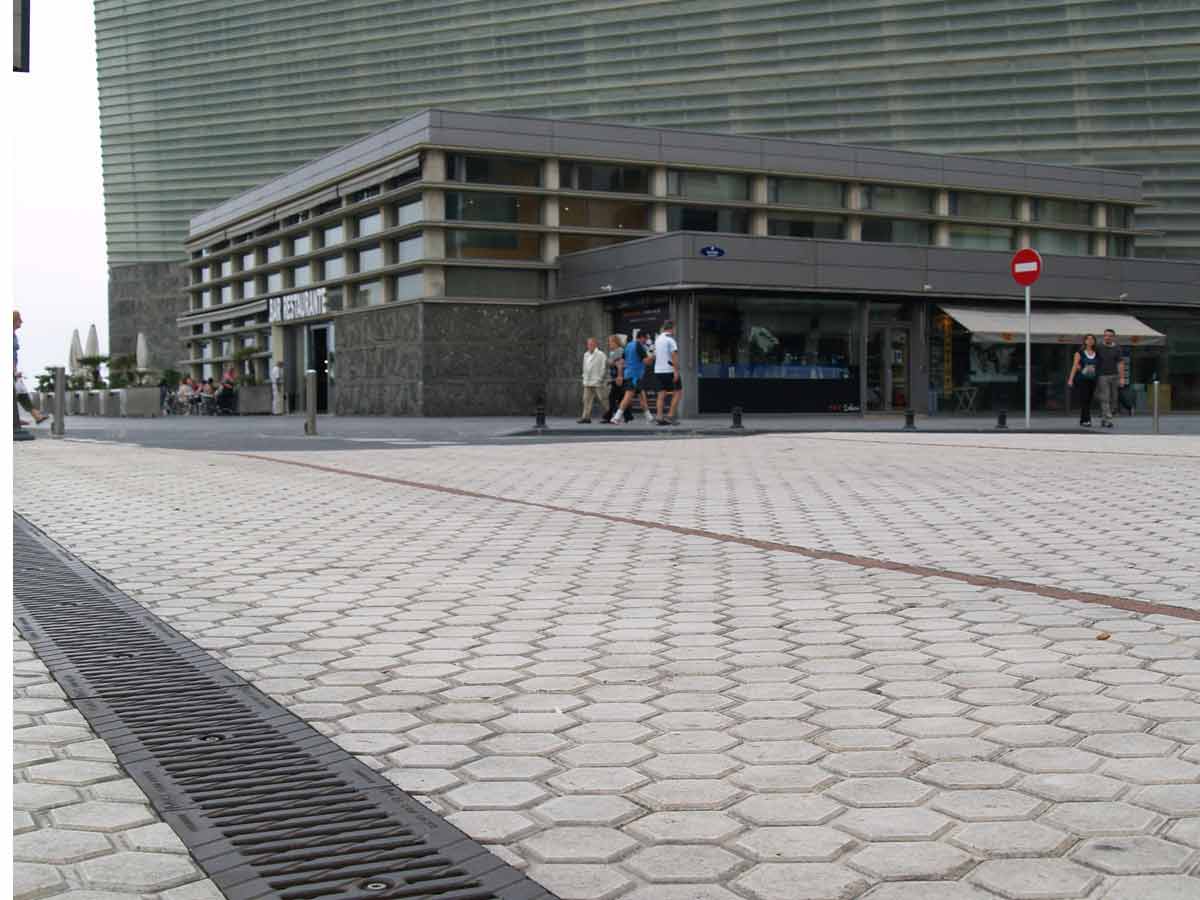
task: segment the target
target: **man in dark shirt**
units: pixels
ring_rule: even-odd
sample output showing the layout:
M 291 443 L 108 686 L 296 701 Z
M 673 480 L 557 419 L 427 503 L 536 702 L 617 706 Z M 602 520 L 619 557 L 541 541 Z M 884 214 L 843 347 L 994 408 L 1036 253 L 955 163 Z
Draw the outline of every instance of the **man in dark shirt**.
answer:
M 1097 348 L 1098 362 L 1098 377 L 1097 392 L 1100 398 L 1102 418 L 1102 427 L 1113 428 L 1113 423 L 1114 410 L 1118 408 L 1118 389 L 1125 379 L 1125 366 L 1121 348 L 1117 345 L 1115 331 L 1107 328 L 1103 335 L 1103 343 Z

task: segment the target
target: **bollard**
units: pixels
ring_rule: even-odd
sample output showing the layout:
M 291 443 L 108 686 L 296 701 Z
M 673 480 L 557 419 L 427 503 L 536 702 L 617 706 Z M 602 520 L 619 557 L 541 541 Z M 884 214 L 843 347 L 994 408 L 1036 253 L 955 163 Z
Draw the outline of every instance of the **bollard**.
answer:
M 304 428 L 305 435 L 317 436 L 316 416 L 317 412 L 317 371 L 309 368 L 306 372 L 306 420 Z
M 910 408 L 905 410 L 905 421 L 904 430 L 916 430 L 915 421 L 915 414 L 913 409 Z
M 997 422 L 995 428 L 998 430 L 1008 430 L 1007 419 L 1007 409 L 1002 409 L 998 411 Z
M 66 403 L 65 380 L 65 367 L 53 367 L 54 391 L 54 416 L 51 425 L 51 438 L 60 439 L 64 437 Z
M 743 429 L 742 418 L 743 408 L 740 406 L 733 406 L 731 411 L 732 419 L 731 429 Z
M 1153 399 L 1153 432 L 1156 434 L 1160 433 L 1159 406 L 1159 383 L 1156 377 L 1153 383 L 1154 396 Z
M 546 412 L 544 403 L 538 403 L 535 408 L 535 428 L 539 430 L 544 430 L 547 428 L 546 421 Z

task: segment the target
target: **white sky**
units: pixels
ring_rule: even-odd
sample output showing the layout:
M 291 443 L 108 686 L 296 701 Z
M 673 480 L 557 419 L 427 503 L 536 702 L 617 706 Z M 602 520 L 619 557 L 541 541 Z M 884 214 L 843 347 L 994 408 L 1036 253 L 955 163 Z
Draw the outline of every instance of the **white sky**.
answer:
M 20 366 L 30 387 L 47 365 L 65 365 L 72 330 L 78 328 L 83 342 L 92 323 L 98 327 L 101 353 L 107 353 L 107 274 L 93 12 L 90 0 L 31 0 L 31 73 L 5 73 L 12 150 L 10 155 L 13 303 L 23 313 Z

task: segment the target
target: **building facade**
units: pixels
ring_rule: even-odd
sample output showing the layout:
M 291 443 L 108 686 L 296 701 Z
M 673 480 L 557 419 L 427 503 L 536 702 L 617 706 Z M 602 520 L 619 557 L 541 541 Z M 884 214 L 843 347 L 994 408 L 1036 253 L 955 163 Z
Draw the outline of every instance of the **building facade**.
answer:
M 427 106 L 836 142 L 1011 160 L 1120 169 L 1145 177 L 1139 255 L 1196 258 L 1200 244 L 1200 6 L 1176 0 L 1030 0 L 1020 3 L 961 4 L 937 0 L 848 0 L 790 3 L 773 0 L 557 0 L 532 6 L 515 0 L 385 3 L 363 0 L 310 3 L 258 0 L 204 4 L 186 0 L 95 0 L 108 250 L 112 276 L 110 327 L 113 353 L 132 352 L 136 333 L 145 330 L 162 364 L 175 357 L 168 323 L 184 306 L 180 250 L 192 215 Z
M 1177 385 L 1177 406 L 1200 407 L 1200 263 L 1136 259 L 1141 180 L 1126 173 L 696 132 L 432 110 L 417 114 L 192 217 L 187 242 L 188 308 L 178 321 L 186 353 L 180 363 L 198 377 L 214 377 L 230 363 L 263 378 L 272 359 L 283 360 L 293 408 L 302 404 L 304 370 L 318 371 L 318 408 L 339 413 L 449 415 L 528 413 L 541 399 L 560 412 L 576 403 L 579 350 L 587 337 L 658 330 L 668 317 L 679 323 L 687 412 L 721 411 L 738 404 L 749 411 L 971 410 L 1008 406 L 1023 387 L 1015 353 L 1015 300 L 1021 297 L 1007 270 L 1012 250 L 1033 245 L 1046 256 L 1047 277 L 1040 283 L 1034 394 L 1037 409 L 1068 409 L 1064 363 L 1082 331 L 1116 327 L 1129 349 L 1138 386 L 1158 377 Z

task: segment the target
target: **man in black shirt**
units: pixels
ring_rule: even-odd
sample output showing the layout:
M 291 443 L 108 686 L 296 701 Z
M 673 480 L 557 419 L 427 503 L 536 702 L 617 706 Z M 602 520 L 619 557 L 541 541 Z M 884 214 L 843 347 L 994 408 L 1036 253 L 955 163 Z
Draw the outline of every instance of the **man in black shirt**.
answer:
M 1112 428 L 1114 411 L 1118 406 L 1118 389 L 1125 379 L 1125 365 L 1121 349 L 1117 344 L 1115 331 L 1106 328 L 1103 335 L 1103 343 L 1097 348 L 1098 362 L 1098 377 L 1097 392 L 1100 398 L 1102 418 L 1102 427 Z

